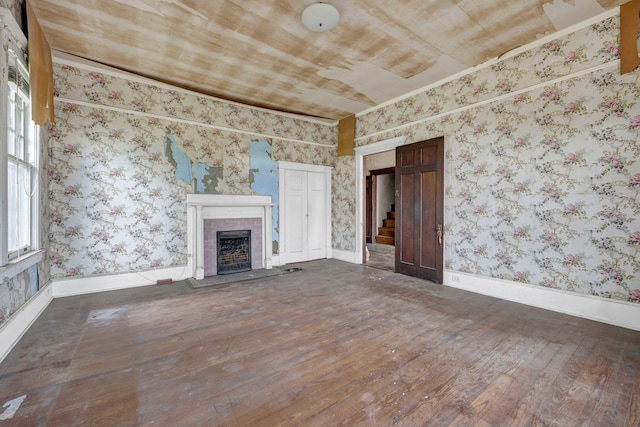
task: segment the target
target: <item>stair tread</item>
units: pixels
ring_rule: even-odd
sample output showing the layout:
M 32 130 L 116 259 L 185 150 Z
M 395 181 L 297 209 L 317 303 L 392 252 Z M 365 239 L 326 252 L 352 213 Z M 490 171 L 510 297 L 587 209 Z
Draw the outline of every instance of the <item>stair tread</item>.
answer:
M 394 236 L 395 232 L 395 228 L 385 227 L 379 227 L 378 230 L 378 235 L 389 236 Z
M 395 241 L 394 237 L 390 236 L 386 236 L 376 235 L 375 238 L 376 243 L 383 244 L 395 245 Z

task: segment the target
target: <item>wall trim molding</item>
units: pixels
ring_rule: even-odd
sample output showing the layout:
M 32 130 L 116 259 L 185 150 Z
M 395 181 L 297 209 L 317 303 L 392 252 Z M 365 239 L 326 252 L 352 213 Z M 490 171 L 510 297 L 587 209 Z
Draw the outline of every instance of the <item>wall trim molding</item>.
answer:
M 95 276 L 89 276 L 80 278 L 62 279 L 54 279 L 52 283 L 53 287 L 53 297 L 56 298 L 80 295 L 108 291 L 153 285 L 159 280 L 168 279 L 175 281 L 183 280 L 190 277 L 193 268 L 191 263 L 186 264 L 188 265 L 136 272 Z
M 491 66 L 499 62 L 535 48 L 588 27 L 592 25 L 614 16 L 619 15 L 619 6 L 583 21 L 542 37 L 532 42 L 513 49 L 501 55 L 486 61 L 473 67 L 468 68 L 450 76 L 404 94 L 362 111 L 356 114 L 356 118 L 360 117 L 405 99 L 422 93 L 433 88 L 441 86 L 449 82 Z
M 352 251 L 347 251 L 333 248 L 332 251 L 332 256 L 331 258 L 338 260 L 347 262 L 355 264 L 361 264 L 361 262 L 356 262 L 356 252 Z
M 179 87 L 175 86 L 112 67 L 64 52 L 52 49 L 52 59 L 54 63 L 74 67 L 107 75 L 114 77 L 127 79 L 135 82 L 154 86 L 208 99 L 213 101 L 231 105 L 255 111 L 259 111 L 291 118 L 307 122 L 337 127 L 338 120 L 325 119 L 286 112 L 282 112 L 235 102 Z
M 56 101 L 64 103 L 74 104 L 79 106 L 110 111 L 127 114 L 145 117 L 202 127 L 219 130 L 225 132 L 234 133 L 256 137 L 262 139 L 270 139 L 298 143 L 335 149 L 338 144 L 326 144 L 266 134 L 237 129 L 190 120 L 173 117 L 165 115 L 144 112 L 126 108 L 116 107 L 61 97 L 55 97 Z
M 42 261 L 45 251 L 42 249 L 37 249 L 26 254 L 16 259 L 12 260 L 6 265 L 0 268 L 0 282 L 13 277 L 21 273 Z
M 506 280 L 492 278 L 449 270 L 444 270 L 444 285 L 480 294 L 527 305 L 587 319 L 609 324 L 620 327 L 640 331 L 640 304 L 599 297 L 537 286 Z
M 0 362 L 2 362 L 31 326 L 48 306 L 53 299 L 52 291 L 53 287 L 50 281 L 19 308 L 0 328 Z
M 540 83 L 532 85 L 500 95 L 485 99 L 477 102 L 441 112 L 437 114 L 397 125 L 389 128 L 361 136 L 355 138 L 355 141 L 359 141 L 390 133 L 431 121 L 436 120 L 471 109 L 476 108 L 495 102 L 501 101 L 525 93 L 550 86 L 585 75 L 610 68 L 618 67 L 620 63 L 619 59 L 601 64 Z

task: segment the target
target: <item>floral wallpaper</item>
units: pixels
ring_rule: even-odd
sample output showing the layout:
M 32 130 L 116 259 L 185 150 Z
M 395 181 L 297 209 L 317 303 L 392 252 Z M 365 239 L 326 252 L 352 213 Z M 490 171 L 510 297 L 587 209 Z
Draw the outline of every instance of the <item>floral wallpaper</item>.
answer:
M 353 156 L 341 156 L 336 159 L 332 177 L 332 247 L 338 249 L 346 251 L 355 251 L 355 236 L 353 235 L 355 222 L 356 208 L 356 190 L 355 167 L 355 160 Z
M 471 124 L 459 126 L 446 151 L 448 244 L 446 250 L 447 268 L 498 278 L 588 294 L 640 302 L 640 224 L 636 219 L 640 214 L 640 164 L 636 161 L 640 156 L 640 109 L 636 102 L 640 97 L 639 74 L 617 77 L 617 70 L 598 72 L 496 103 L 470 117 Z M 464 118 L 457 115 L 450 118 L 451 123 L 462 123 Z M 445 135 L 454 129 L 447 125 Z
M 145 114 L 162 116 L 232 130 L 255 133 L 261 136 L 269 136 L 332 145 L 337 142 L 337 126 L 314 121 L 308 121 L 281 114 L 221 101 L 179 90 L 173 90 L 151 84 L 113 76 L 109 74 L 87 70 L 76 67 L 54 63 L 54 73 L 56 81 L 56 96 L 65 100 L 83 101 L 102 106 L 128 110 Z
M 585 29 L 428 91 L 370 113 L 357 122 L 359 146 L 403 134 L 409 143 L 445 135 L 445 268 L 452 270 L 625 301 L 640 303 L 640 173 L 640 70 L 620 77 L 616 65 L 512 95 L 514 90 L 565 75 L 582 68 L 617 59 L 617 16 Z M 450 114 L 446 112 L 497 96 L 495 101 Z M 427 120 L 395 129 L 390 128 L 417 120 Z M 390 131 L 371 135 L 385 129 Z
M 618 17 L 615 16 L 566 36 L 503 60 L 495 64 L 441 85 L 375 110 L 357 118 L 356 129 L 356 138 L 362 138 L 374 133 L 429 117 L 444 114 L 455 109 L 465 107 L 519 90 L 614 60 L 618 58 Z M 359 139 L 355 145 L 362 145 L 378 139 Z
M 10 10 L 12 14 L 18 25 L 22 26 L 23 21 L 22 20 L 22 16 L 24 5 L 24 0 L 0 0 L 0 6 Z
M 186 194 L 198 191 L 195 180 L 187 179 L 177 170 L 183 158 L 190 165 L 204 165 L 212 174 L 206 191 L 221 194 L 252 194 L 250 143 L 261 138 L 252 134 L 264 133 L 275 134 L 287 139 L 268 138 L 273 159 L 332 166 L 335 158 L 335 127 L 223 103 L 206 98 L 74 67 L 56 64 L 54 68 L 56 92 L 56 123 L 50 133 L 49 191 L 50 201 L 50 251 L 51 273 L 55 278 L 126 272 L 186 264 Z M 309 143 L 291 141 L 302 138 Z M 226 130 L 228 126 L 242 131 Z
M 39 148 L 40 174 L 38 181 L 40 220 L 39 228 L 40 236 L 40 246 L 44 251 L 43 261 L 38 264 L 38 271 L 39 283 L 40 289 L 51 280 L 49 231 L 50 225 L 49 182 L 49 132 L 51 125 L 48 123 L 40 127 L 39 142 Z

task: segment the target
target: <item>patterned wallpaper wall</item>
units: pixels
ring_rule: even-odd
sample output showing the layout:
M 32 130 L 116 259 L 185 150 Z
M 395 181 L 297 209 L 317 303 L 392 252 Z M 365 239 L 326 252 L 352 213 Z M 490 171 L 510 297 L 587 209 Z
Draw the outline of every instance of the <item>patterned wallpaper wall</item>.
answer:
M 3 7 L 11 11 L 12 14 L 19 26 L 22 26 L 22 15 L 24 7 L 24 0 L 0 0 L 0 7 Z
M 51 131 L 50 154 L 50 215 L 51 275 L 57 278 L 138 271 L 146 269 L 186 264 L 186 194 L 201 190 L 221 194 L 253 194 L 250 149 L 251 141 L 266 140 L 271 145 L 272 159 L 333 166 L 335 154 L 336 127 L 221 102 L 209 98 L 67 65 L 54 64 L 56 94 L 56 125 Z M 207 185 L 197 186 L 195 169 L 184 173 L 183 165 L 203 165 L 210 178 Z
M 336 158 L 335 166 L 332 175 L 332 246 L 337 249 L 347 251 L 355 251 L 355 221 L 356 211 L 355 190 L 356 186 L 355 171 L 355 162 L 353 156 L 341 156 Z
M 620 76 L 615 61 L 618 57 L 618 20 L 617 16 L 465 76 L 371 112 L 357 119 L 358 146 L 404 134 L 410 143 L 445 135 L 445 219 L 446 223 L 445 256 L 447 269 L 604 297 L 640 303 L 640 165 L 640 71 Z M 353 239 L 355 232 L 352 228 L 342 232 Z

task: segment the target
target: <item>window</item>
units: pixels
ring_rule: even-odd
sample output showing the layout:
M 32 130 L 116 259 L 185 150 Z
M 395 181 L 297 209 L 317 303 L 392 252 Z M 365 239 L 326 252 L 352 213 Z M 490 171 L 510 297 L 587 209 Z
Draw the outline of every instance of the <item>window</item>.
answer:
M 7 115 L 6 156 L 6 174 L 7 178 L 6 199 L 7 218 L 6 235 L 1 236 L 6 243 L 6 256 L 1 260 L 3 264 L 28 252 L 37 248 L 38 196 L 37 186 L 38 180 L 38 128 L 31 119 L 31 112 L 29 98 L 29 77 L 27 68 L 11 49 L 8 54 Z

